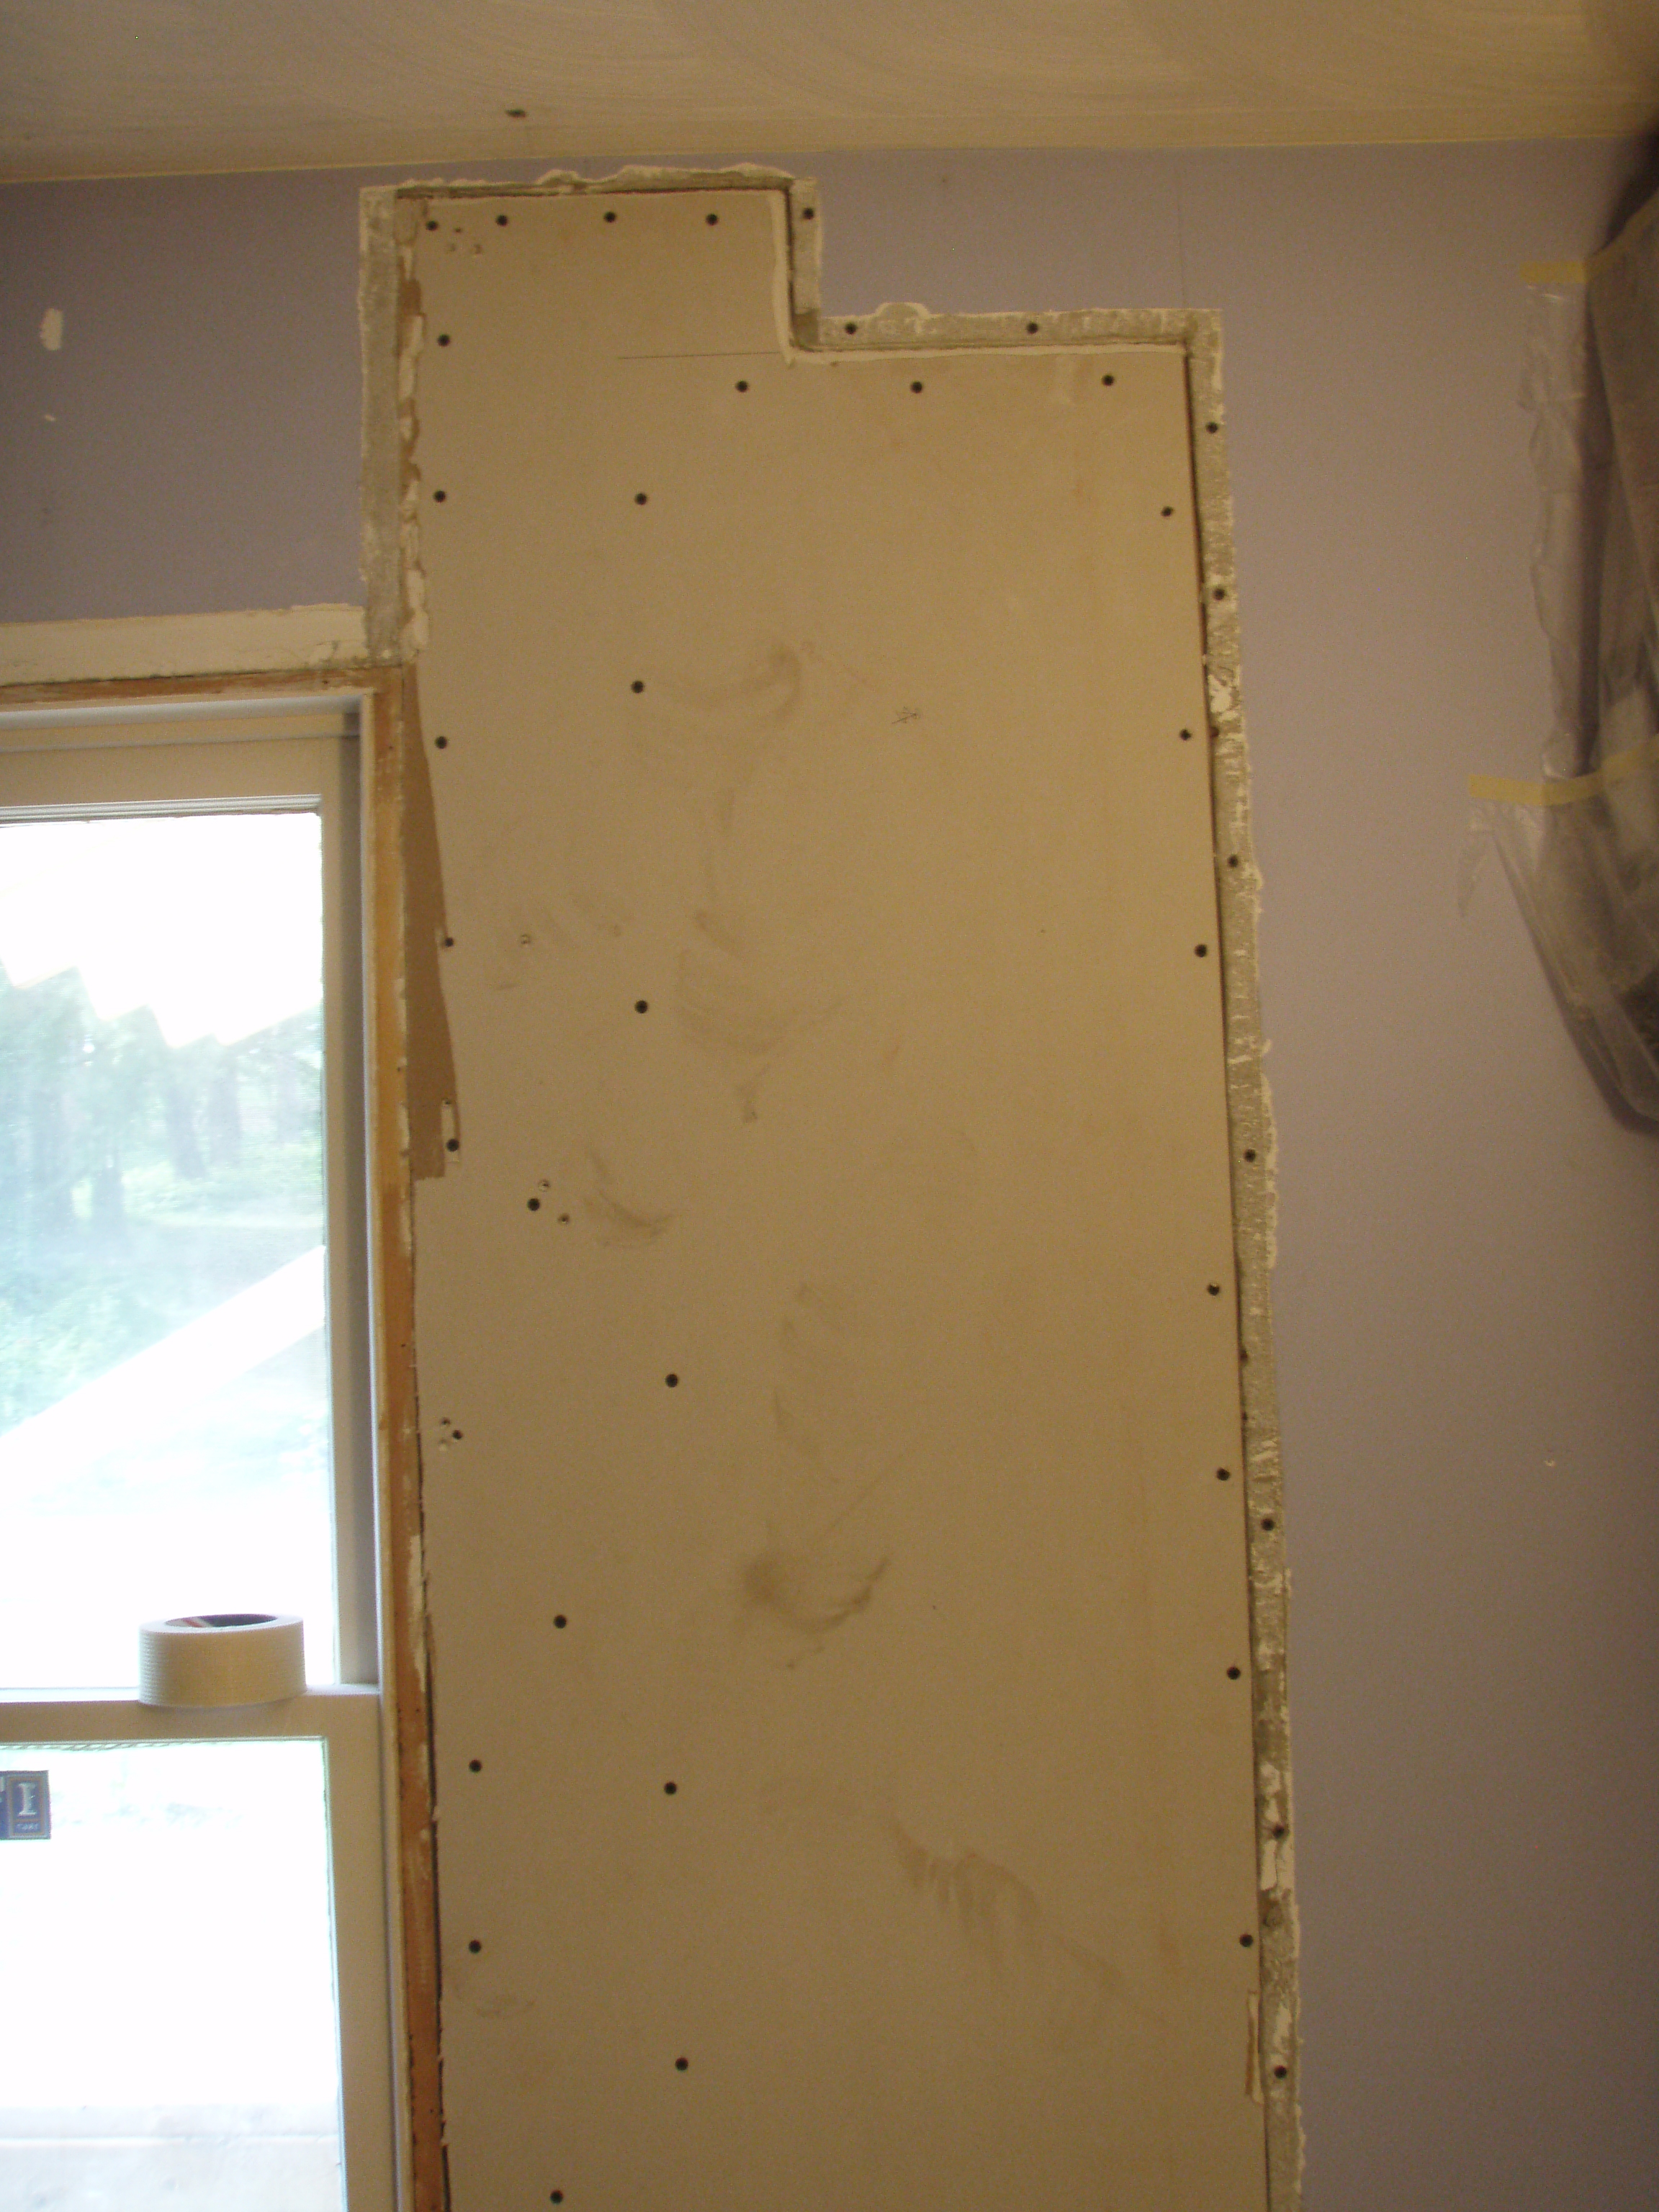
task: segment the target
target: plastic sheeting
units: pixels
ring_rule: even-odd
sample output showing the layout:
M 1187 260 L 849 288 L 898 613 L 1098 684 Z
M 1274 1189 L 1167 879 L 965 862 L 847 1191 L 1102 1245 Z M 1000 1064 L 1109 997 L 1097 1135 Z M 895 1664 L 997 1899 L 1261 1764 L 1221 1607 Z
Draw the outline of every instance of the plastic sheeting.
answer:
M 1591 1062 L 1635 1113 L 1659 1121 L 1659 199 L 1653 199 L 1589 268 L 1588 284 L 1540 284 L 1532 289 L 1522 403 L 1533 415 L 1532 450 L 1544 507 L 1533 568 L 1538 609 L 1551 647 L 1555 715 L 1539 784 L 1474 780 L 1480 820 L 1495 844 L 1562 1007 Z

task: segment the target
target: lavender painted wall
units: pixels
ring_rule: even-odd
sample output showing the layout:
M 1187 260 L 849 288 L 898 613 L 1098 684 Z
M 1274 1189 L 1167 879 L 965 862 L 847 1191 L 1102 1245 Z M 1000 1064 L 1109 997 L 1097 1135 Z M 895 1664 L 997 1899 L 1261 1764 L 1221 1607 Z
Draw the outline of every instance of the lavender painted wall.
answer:
M 1659 2186 L 1659 1139 L 1613 1120 L 1566 1040 L 1504 887 L 1492 873 L 1461 920 L 1455 893 L 1470 768 L 1534 773 L 1548 691 L 1526 568 L 1536 507 L 1518 407 L 1523 263 L 1592 248 L 1637 160 L 1628 145 L 1206 154 L 862 155 L 799 161 L 823 181 L 828 307 L 853 312 L 903 297 L 941 309 L 1192 304 L 1222 308 L 1264 904 L 1264 994 L 1282 1157 L 1277 1309 L 1294 1589 L 1291 1652 L 1311 2212 L 1638 2212 Z M 2 191 L 0 620 L 222 609 L 356 598 L 356 173 L 14 186 Z M 38 339 L 48 307 L 66 315 L 60 353 Z

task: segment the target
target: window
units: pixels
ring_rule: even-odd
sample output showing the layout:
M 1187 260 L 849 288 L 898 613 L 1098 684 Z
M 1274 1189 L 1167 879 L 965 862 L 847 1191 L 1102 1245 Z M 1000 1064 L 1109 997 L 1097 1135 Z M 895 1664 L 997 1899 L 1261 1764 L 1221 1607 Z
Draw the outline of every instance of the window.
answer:
M 0 1845 L 0 2202 L 319 2212 L 390 2212 L 394 2190 L 366 1252 L 357 750 L 353 702 L 291 696 L 0 714 L 0 1158 L 9 1195 L 0 1223 L 0 1768 L 31 1778 L 45 1813 Z M 302 1616 L 309 1688 L 282 1705 L 200 1711 L 145 1707 L 136 1698 L 141 1620 L 238 1609 Z

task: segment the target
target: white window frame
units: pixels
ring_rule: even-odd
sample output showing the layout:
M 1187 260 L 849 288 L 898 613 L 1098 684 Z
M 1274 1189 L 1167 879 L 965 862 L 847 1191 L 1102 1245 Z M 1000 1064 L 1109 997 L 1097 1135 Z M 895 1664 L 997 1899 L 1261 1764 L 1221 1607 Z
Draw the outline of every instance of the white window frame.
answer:
M 76 1744 L 307 1738 L 325 1746 L 346 2193 L 349 2212 L 388 2212 L 406 2198 L 401 2081 L 393 2067 L 394 2027 L 402 2012 L 388 1910 L 388 1780 L 396 1787 L 391 1728 L 382 1728 L 380 1570 L 377 1559 L 366 1117 L 362 772 L 358 734 L 366 698 L 343 690 L 307 696 L 284 690 L 252 696 L 0 708 L 0 819 L 313 809 L 322 822 L 327 1313 L 333 1415 L 337 1683 L 271 1706 L 185 1711 L 143 1705 L 135 1691 L 0 1689 L 0 1744 Z

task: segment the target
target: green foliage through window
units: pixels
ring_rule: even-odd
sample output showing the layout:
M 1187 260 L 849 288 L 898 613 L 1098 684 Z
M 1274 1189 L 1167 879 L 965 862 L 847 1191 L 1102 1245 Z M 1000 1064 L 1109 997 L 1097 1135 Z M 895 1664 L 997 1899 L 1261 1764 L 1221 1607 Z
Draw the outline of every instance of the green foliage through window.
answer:
M 16 990 L 0 975 L 0 1431 L 17 1424 L 320 1242 L 323 1228 L 320 1006 L 313 1007 L 228 1046 L 210 1037 L 169 1048 L 149 1007 L 100 1020 L 74 971 Z

